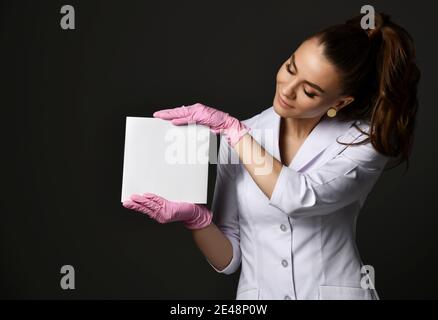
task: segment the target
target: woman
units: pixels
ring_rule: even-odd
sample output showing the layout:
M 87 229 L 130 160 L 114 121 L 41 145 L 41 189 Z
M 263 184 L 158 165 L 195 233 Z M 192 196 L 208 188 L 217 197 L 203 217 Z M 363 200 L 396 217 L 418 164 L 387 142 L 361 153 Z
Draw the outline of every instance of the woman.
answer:
M 161 223 L 181 221 L 192 231 L 195 242 L 216 271 L 226 274 L 233 273 L 242 265 L 236 299 L 379 299 L 371 283 L 368 287 L 361 286 L 362 264 L 355 241 L 356 220 L 366 198 L 390 159 L 407 162 L 411 151 L 417 107 L 417 89 L 420 73 L 415 63 L 415 52 L 412 38 L 403 28 L 391 21 L 387 14 L 376 14 L 376 29 L 363 30 L 360 26 L 361 15 L 351 19 L 345 23 L 327 28 L 306 39 L 279 69 L 273 105 L 254 117 L 241 122 L 227 113 L 199 104 L 154 112 L 154 117 L 172 121 L 176 125 L 195 123 L 209 126 L 214 133 L 223 133 L 226 140 L 221 140 L 215 190 L 211 211 L 204 205 L 169 201 L 155 194 L 133 195 L 123 206 L 144 213 Z M 238 155 L 238 164 L 229 164 L 228 154 Z M 265 132 L 273 132 L 273 139 L 266 138 Z

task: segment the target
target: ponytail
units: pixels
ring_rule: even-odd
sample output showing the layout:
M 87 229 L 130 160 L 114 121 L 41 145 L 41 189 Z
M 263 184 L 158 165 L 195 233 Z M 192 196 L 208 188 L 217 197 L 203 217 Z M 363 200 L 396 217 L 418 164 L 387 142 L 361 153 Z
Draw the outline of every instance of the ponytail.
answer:
M 375 149 L 380 153 L 389 157 L 395 162 L 393 168 L 406 161 L 406 172 L 409 167 L 409 158 L 412 151 L 416 118 L 418 108 L 417 87 L 421 74 L 415 62 L 415 49 L 412 37 L 405 29 L 391 21 L 390 16 L 383 13 L 376 13 L 375 20 L 376 24 L 375 29 L 363 30 L 360 25 L 361 16 L 357 16 L 349 20 L 344 24 L 333 26 L 319 32 L 315 35 L 324 46 L 324 55 L 343 73 L 343 94 L 352 95 L 355 99 L 351 104 L 339 111 L 339 115 L 346 119 L 366 120 L 370 125 L 369 133 L 363 132 L 368 136 L 365 140 L 354 144 L 362 144 L 370 141 Z

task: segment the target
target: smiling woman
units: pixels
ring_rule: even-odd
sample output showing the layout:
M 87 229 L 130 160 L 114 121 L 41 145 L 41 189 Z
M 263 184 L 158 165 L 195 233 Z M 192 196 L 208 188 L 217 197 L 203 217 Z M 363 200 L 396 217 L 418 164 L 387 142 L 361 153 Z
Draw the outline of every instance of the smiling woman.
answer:
M 355 240 L 356 222 L 364 202 L 391 158 L 406 159 L 410 154 L 417 104 L 416 90 L 420 74 L 415 62 L 415 52 L 412 39 L 404 29 L 391 21 L 387 15 L 379 13 L 376 17 L 377 29 L 369 33 L 360 27 L 360 16 L 341 24 L 324 29 L 304 41 L 278 70 L 275 96 L 271 107 L 248 119 L 240 121 L 226 113 L 199 103 L 191 106 L 158 111 L 153 115 L 179 125 L 194 123 L 207 125 L 216 133 L 225 133 L 220 145 L 214 195 L 211 210 L 202 205 L 172 202 L 155 195 L 134 196 L 125 206 L 147 214 L 159 222 L 184 221 L 186 227 L 192 230 L 194 240 L 212 267 L 219 273 L 230 274 L 242 267 L 236 299 L 379 299 L 373 284 L 362 288 L 362 263 Z M 240 163 L 230 164 L 228 160 L 230 153 L 239 157 Z M 274 132 L 273 139 L 265 139 L 261 134 L 267 131 Z
M 376 15 L 376 29 L 363 30 L 360 26 L 361 16 L 354 17 L 345 23 L 324 29 L 305 40 L 281 67 L 277 74 L 277 84 L 274 105 L 282 107 L 276 110 L 285 118 L 285 126 L 292 136 L 306 135 L 318 122 L 322 113 L 327 112 L 327 116 L 337 116 L 346 120 L 357 119 L 369 121 L 371 129 L 368 139 L 379 152 L 394 158 L 397 165 L 405 161 L 408 169 L 413 140 L 413 134 L 418 106 L 417 93 L 420 72 L 415 62 L 415 49 L 412 38 L 405 29 L 391 21 L 388 15 L 382 13 Z
M 279 114 L 283 117 L 281 125 L 284 140 L 303 141 L 321 119 L 321 116 L 325 113 L 331 117 L 334 110 L 339 111 L 353 101 L 354 97 L 350 95 L 341 95 L 341 79 L 336 67 L 326 59 L 323 53 L 324 48 L 320 44 L 317 38 L 310 38 L 302 43 L 283 64 L 277 72 L 276 83 L 276 92 L 273 104 Z M 289 142 L 284 151 L 285 154 L 293 154 L 297 150 L 288 150 Z M 294 148 L 299 148 L 299 145 Z

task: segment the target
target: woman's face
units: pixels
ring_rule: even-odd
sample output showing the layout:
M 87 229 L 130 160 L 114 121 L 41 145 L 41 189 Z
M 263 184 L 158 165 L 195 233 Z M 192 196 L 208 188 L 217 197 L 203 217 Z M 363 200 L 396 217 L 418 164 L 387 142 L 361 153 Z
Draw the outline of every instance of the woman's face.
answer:
M 274 109 L 281 117 L 306 118 L 322 117 L 330 107 L 334 107 L 338 111 L 347 104 L 352 101 L 352 97 L 340 96 L 341 91 L 339 74 L 333 65 L 328 62 L 322 54 L 323 47 L 319 45 L 317 40 L 313 38 L 303 42 L 293 54 L 283 63 L 278 72 L 276 78 L 276 91 L 273 103 Z

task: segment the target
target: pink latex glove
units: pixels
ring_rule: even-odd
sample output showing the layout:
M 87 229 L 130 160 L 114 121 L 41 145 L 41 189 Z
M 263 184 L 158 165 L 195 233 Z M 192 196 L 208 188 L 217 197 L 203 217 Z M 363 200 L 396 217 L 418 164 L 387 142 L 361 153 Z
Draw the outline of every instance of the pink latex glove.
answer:
M 184 225 L 189 229 L 200 229 L 210 225 L 212 218 L 212 213 L 206 206 L 185 202 L 176 202 L 170 201 L 152 193 L 145 193 L 142 195 L 134 194 L 130 196 L 130 200 L 123 201 L 123 207 L 130 209 L 146 214 L 160 223 L 165 223 L 177 221 L 183 221 Z
M 233 147 L 245 134 L 251 130 L 251 129 L 235 118 L 226 113 L 199 103 L 188 106 L 183 106 L 170 109 L 166 109 L 160 110 L 154 113 L 153 116 L 165 120 L 171 120 L 172 124 L 177 125 L 184 125 L 190 123 L 202 124 L 208 126 L 216 134 L 220 133 L 223 131 L 229 145 Z

